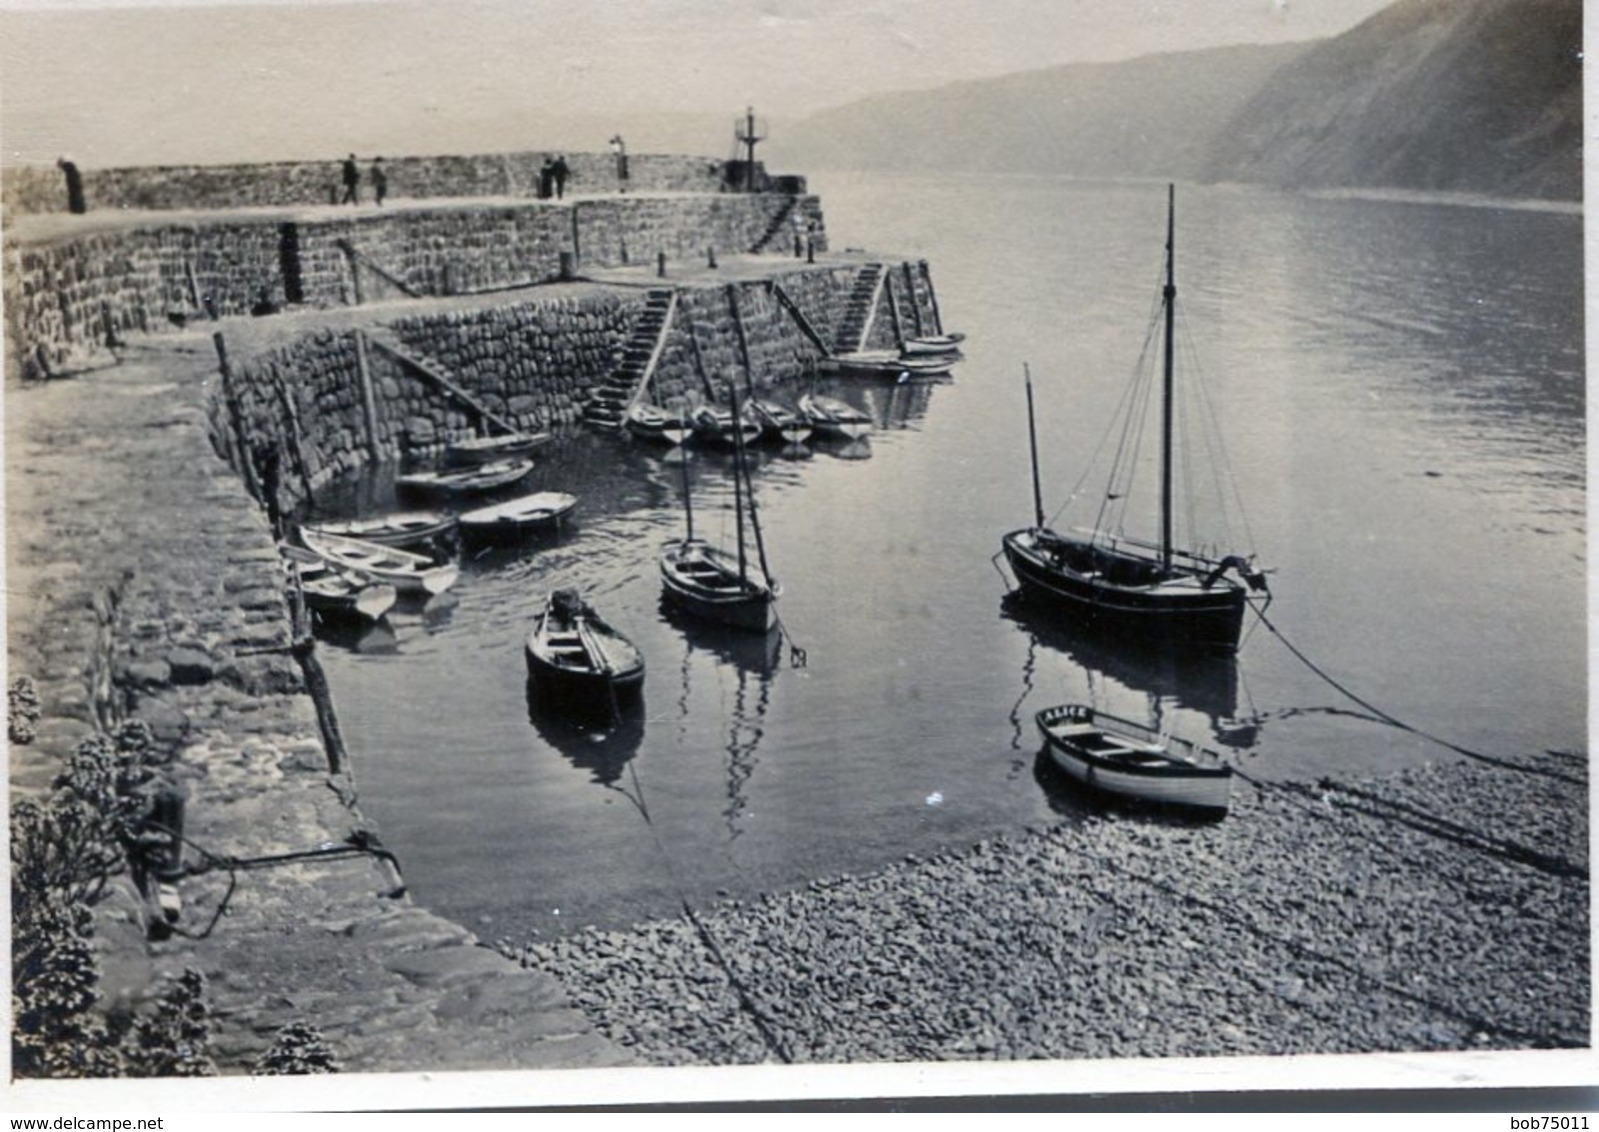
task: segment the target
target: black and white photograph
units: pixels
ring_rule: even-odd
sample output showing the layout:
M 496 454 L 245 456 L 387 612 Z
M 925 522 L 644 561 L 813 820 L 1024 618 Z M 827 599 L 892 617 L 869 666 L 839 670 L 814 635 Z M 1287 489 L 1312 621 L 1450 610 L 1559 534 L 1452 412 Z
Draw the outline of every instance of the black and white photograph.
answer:
M 409 1112 L 854 1105 L 1101 1111 L 1414 1107 L 1461 1112 L 1593 1111 L 1583 6 L 1580 0 L 55 0 L 0 0 L 10 1047 L 2 1107 L 20 1113 Z

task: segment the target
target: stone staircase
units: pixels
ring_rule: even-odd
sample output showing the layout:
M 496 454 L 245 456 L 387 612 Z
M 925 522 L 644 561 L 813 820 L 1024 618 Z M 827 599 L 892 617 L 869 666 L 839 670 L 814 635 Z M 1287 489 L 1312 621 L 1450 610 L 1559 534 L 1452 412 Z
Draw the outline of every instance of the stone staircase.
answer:
M 608 377 L 595 388 L 584 408 L 584 420 L 599 427 L 618 428 L 624 424 L 628 410 L 634 403 L 658 362 L 676 304 L 676 291 L 671 289 L 653 289 L 648 292 L 645 307 L 621 353 L 619 360 Z
M 884 265 L 879 262 L 865 265 L 857 277 L 846 303 L 846 309 L 835 335 L 835 348 L 837 353 L 850 353 L 863 349 L 869 333 L 878 302 L 878 295 L 885 277 Z
M 780 234 L 791 239 L 791 221 L 797 198 L 791 197 L 786 200 L 781 208 L 774 214 L 763 233 L 750 249 L 751 254 L 757 254 L 766 251 Z

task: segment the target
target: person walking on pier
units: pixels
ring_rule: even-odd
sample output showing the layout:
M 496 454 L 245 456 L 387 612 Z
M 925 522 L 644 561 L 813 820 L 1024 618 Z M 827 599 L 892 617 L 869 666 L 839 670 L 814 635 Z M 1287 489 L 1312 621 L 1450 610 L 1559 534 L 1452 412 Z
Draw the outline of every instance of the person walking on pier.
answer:
M 540 168 L 538 177 L 537 198 L 541 200 L 549 199 L 552 195 L 554 178 L 554 162 L 550 157 L 546 157 Z
M 626 193 L 629 176 L 628 158 L 624 141 L 619 133 L 610 140 L 610 144 L 615 160 L 619 192 Z
M 369 178 L 372 185 L 375 202 L 379 207 L 383 204 L 387 191 L 387 178 L 382 157 L 380 156 L 375 158 L 369 173 Z
M 76 165 L 64 156 L 59 158 L 57 163 L 65 178 L 68 198 L 69 212 L 82 215 L 87 209 L 81 174 Z
M 360 173 L 353 152 L 344 160 L 342 168 L 342 179 L 345 191 L 341 203 L 354 205 L 359 203 L 359 191 Z
M 564 199 L 564 188 L 569 175 L 570 169 L 563 155 L 557 154 L 551 168 L 556 199 Z

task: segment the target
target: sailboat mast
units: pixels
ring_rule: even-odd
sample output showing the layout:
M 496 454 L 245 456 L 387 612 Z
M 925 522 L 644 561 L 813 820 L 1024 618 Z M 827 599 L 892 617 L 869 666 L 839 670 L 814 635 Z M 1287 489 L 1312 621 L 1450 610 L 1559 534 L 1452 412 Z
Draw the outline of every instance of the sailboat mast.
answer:
M 729 389 L 735 445 L 735 469 L 734 474 L 735 516 L 737 537 L 739 574 L 741 582 L 747 582 L 747 572 L 742 495 L 742 483 L 744 471 L 744 451 L 738 394 L 735 383 L 730 379 Z
M 1033 391 L 1029 365 L 1024 363 L 1025 382 L 1027 399 L 1033 494 L 1035 506 L 1035 528 L 1042 529 L 1044 525 L 1044 516 L 1041 491 Z
M 688 460 L 685 453 L 682 462 L 683 495 L 685 508 L 686 526 L 685 542 L 692 541 L 694 537 L 692 508 L 688 467 Z
M 1163 293 L 1165 321 L 1161 448 L 1161 516 L 1160 557 L 1162 570 L 1169 573 L 1172 563 L 1172 458 L 1173 434 L 1174 331 L 1176 289 L 1174 278 L 1174 185 L 1168 185 L 1168 225 L 1166 281 Z

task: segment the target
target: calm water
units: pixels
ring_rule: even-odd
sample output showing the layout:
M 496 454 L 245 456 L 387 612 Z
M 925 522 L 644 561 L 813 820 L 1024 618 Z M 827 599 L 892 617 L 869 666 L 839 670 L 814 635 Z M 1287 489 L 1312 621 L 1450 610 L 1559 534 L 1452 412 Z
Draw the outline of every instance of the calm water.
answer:
M 1232 663 L 1176 672 L 1008 615 L 993 558 L 1002 532 L 1031 521 L 1022 364 L 1036 379 L 1047 510 L 1057 508 L 1098 439 L 1136 358 L 1161 266 L 1165 187 L 1015 180 L 893 180 L 817 175 L 834 245 L 929 258 L 947 327 L 968 332 L 966 358 L 945 385 L 845 389 L 882 426 L 866 447 L 764 455 L 755 476 L 773 570 L 785 585 L 782 618 L 809 663 L 795 668 L 791 651 L 680 627 L 661 613 L 655 551 L 681 530 L 681 465 L 618 437 L 574 433 L 549 457 L 540 485 L 580 494 L 580 517 L 563 535 L 468 559 L 461 583 L 434 608 L 393 618 L 392 632 L 324 653 L 366 809 L 400 858 L 416 898 L 493 938 L 625 923 L 726 894 L 747 895 L 1074 815 L 1069 789 L 1041 770 L 1032 712 L 1068 698 L 1163 722 L 1264 778 L 1370 773 L 1449 752 L 1369 719 L 1259 627 Z M 1178 280 L 1188 324 L 1263 563 L 1275 568 L 1270 619 L 1296 647 L 1357 694 L 1419 729 L 1486 753 L 1586 747 L 1585 577 L 1581 218 L 1575 213 L 1285 196 L 1255 190 L 1184 188 L 1179 192 Z M 528 719 L 522 641 L 544 593 L 574 584 L 646 651 L 643 720 L 600 735 Z M 726 458 L 694 452 L 688 462 L 701 534 L 731 527 L 717 509 L 731 497 Z

